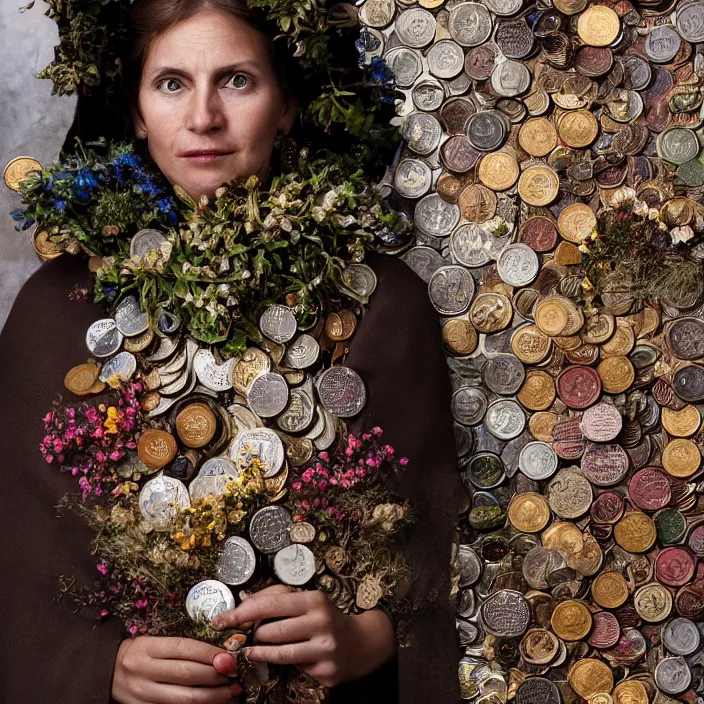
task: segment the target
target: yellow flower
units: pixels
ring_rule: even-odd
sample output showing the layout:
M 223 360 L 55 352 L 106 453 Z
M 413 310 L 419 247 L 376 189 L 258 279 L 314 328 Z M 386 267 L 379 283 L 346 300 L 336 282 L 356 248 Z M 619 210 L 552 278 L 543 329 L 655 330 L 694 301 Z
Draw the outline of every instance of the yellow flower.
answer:
M 117 408 L 113 406 L 109 406 L 107 410 L 107 418 L 104 422 L 104 427 L 107 433 L 114 434 L 118 432 L 117 422 L 119 418 L 119 412 Z
M 578 248 L 579 251 L 583 253 L 589 253 L 589 249 L 587 245 L 585 244 L 580 244 Z
M 588 278 L 586 278 L 581 282 L 581 286 L 585 291 L 589 291 L 593 290 L 593 286 L 591 282 L 590 282 Z
M 121 374 L 114 374 L 107 378 L 106 383 L 113 389 L 118 389 L 121 384 Z

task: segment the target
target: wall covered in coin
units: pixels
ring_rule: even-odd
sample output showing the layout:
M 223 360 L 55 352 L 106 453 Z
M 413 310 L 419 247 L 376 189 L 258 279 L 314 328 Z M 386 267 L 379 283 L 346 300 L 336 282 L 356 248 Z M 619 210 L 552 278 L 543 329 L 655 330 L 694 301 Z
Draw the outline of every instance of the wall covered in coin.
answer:
M 462 698 L 495 704 L 514 698 L 521 704 L 585 700 L 598 704 L 696 699 L 703 692 L 704 528 L 701 475 L 701 403 L 704 399 L 704 279 L 702 275 L 704 158 L 701 154 L 704 1 L 591 4 L 584 0 L 544 0 L 531 5 L 519 0 L 367 0 L 359 6 L 363 28 L 359 51 L 385 60 L 394 73 L 399 95 L 396 118 L 405 142 L 380 187 L 413 218 L 415 238 L 401 256 L 428 284 L 429 296 L 440 317 L 454 391 L 452 402 L 460 469 L 469 497 L 459 520 L 455 576 Z

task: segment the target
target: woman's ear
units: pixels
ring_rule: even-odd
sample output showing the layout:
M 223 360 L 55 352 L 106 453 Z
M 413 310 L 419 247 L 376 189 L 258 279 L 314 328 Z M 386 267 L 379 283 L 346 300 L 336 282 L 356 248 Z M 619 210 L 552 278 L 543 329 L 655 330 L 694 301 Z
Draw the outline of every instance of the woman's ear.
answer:
M 298 114 L 299 108 L 299 102 L 296 96 L 291 95 L 286 97 L 286 104 L 285 109 L 277 126 L 277 131 L 284 135 L 288 135 L 292 128 Z
M 135 135 L 139 139 L 147 139 L 147 129 L 138 107 L 134 102 L 131 106 L 131 114 Z

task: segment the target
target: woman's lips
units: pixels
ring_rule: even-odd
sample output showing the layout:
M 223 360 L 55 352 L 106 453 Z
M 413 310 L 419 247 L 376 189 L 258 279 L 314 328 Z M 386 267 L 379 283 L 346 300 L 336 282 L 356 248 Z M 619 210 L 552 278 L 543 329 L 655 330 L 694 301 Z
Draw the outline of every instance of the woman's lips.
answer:
M 190 163 L 202 164 L 206 164 L 211 163 L 215 161 L 224 157 L 229 156 L 229 153 L 221 153 L 217 154 L 213 153 L 205 153 L 201 154 L 188 155 L 181 158 L 187 159 Z

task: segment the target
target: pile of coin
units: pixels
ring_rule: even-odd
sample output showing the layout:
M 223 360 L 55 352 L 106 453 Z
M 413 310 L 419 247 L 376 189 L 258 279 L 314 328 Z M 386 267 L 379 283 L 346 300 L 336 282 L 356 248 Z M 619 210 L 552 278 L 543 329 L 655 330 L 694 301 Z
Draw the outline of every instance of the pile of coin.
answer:
M 431 302 L 440 315 L 454 392 L 452 402 L 460 469 L 469 495 L 460 517 L 456 555 L 457 626 L 462 653 L 459 670 L 462 698 L 496 704 L 515 697 L 520 704 L 588 700 L 594 704 L 663 702 L 678 695 L 691 702 L 702 692 L 704 592 L 704 520 L 701 497 L 701 404 L 704 400 L 704 288 L 696 283 L 679 297 L 637 304 L 618 280 L 585 307 L 581 246 L 595 229 L 599 210 L 623 198 L 623 187 L 629 187 L 670 226 L 701 226 L 704 166 L 698 130 L 702 123 L 704 1 L 590 3 L 580 0 L 527 3 L 522 0 L 366 0 L 359 7 L 365 58 L 383 57 L 394 72 L 399 93 L 396 120 L 405 142 L 380 187 L 414 218 L 414 239 L 400 255 L 427 282 Z

